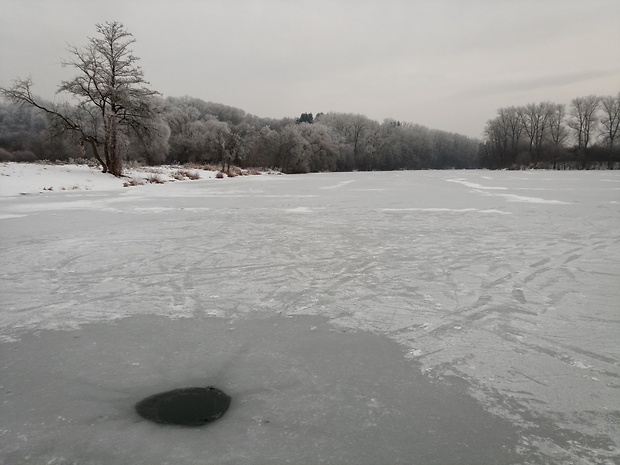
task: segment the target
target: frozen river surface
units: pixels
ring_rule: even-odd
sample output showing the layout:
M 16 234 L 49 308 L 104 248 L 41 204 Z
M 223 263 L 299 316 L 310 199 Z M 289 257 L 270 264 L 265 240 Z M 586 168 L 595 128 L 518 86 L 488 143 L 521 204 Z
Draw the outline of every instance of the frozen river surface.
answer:
M 345 464 L 620 464 L 620 172 L 518 172 L 444 171 L 263 176 L 136 187 L 117 192 L 61 192 L 0 198 L 0 464 Z M 142 420 L 133 410 L 134 404 L 148 395 L 179 387 L 211 385 L 221 388 L 234 399 L 226 416 L 202 428 L 162 427 Z

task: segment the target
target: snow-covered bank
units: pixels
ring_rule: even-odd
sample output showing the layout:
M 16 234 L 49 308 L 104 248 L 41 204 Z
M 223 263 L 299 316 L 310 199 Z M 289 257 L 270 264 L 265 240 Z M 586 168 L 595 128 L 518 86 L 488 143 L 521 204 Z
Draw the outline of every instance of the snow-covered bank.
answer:
M 0 163 L 0 196 L 9 196 L 24 195 L 47 192 L 72 191 L 110 191 L 152 183 L 165 183 L 189 179 L 186 174 L 198 176 L 202 180 L 216 177 L 216 172 L 172 166 L 129 168 L 125 169 L 123 178 L 118 178 L 101 172 L 100 168 L 86 165 L 68 164 L 64 165 L 35 163 L 9 163 Z
M 256 176 L 221 182 L 178 182 L 107 191 L 66 191 L 0 198 L 0 337 L 0 419 L 0 457 L 7 465 L 28 457 L 32 463 L 153 463 L 153 457 L 180 464 L 229 463 L 378 463 L 404 462 L 459 464 L 616 464 L 620 459 L 618 380 L 620 376 L 620 288 L 620 172 L 549 172 L 427 171 L 383 173 L 340 173 L 294 176 Z M 222 420 L 199 430 L 162 429 L 139 421 L 131 407 L 145 395 L 199 383 L 215 384 L 233 396 L 232 408 Z M 471 416 L 471 424 L 450 428 L 451 413 L 458 425 Z

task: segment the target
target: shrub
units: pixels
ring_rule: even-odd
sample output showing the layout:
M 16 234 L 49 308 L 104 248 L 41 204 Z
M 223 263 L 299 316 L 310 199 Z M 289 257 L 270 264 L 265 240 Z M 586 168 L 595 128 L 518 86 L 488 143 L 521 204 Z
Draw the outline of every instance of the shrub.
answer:
M 13 156 L 12 155 L 8 150 L 1 148 L 0 149 L 0 162 L 9 162 L 13 160 Z
M 158 174 L 151 174 L 145 179 L 147 183 L 164 184 L 166 181 L 161 178 Z
M 33 152 L 29 151 L 16 151 L 12 153 L 13 159 L 13 161 L 18 162 L 33 162 L 37 160 L 36 156 Z
M 185 175 L 191 180 L 196 180 L 200 179 L 200 174 L 197 172 L 190 171 Z
M 123 187 L 127 187 L 134 186 L 142 185 L 145 183 L 141 181 L 134 178 L 130 179 L 130 180 L 123 183 Z
M 230 166 L 228 172 L 229 176 L 233 177 L 236 176 L 241 175 L 243 174 L 243 170 L 241 168 L 234 166 Z
M 191 180 L 195 180 L 200 179 L 200 174 L 194 171 L 184 170 L 178 170 L 172 173 L 172 177 L 177 180 L 183 180 L 186 178 Z
M 202 167 L 203 170 L 210 171 L 218 172 L 219 170 L 219 165 L 208 164 L 204 164 Z

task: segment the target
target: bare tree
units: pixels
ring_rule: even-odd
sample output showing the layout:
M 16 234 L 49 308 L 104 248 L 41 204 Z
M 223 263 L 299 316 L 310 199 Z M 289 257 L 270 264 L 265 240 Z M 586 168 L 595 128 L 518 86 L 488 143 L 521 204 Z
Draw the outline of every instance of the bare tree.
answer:
M 549 135 L 554 146 L 557 148 L 562 145 L 568 136 L 568 132 L 564 122 L 566 116 L 565 107 L 563 104 L 554 104 L 550 109 L 550 114 L 548 122 L 549 126 Z
M 571 101 L 570 112 L 569 127 L 573 129 L 577 140 L 577 147 L 584 151 L 587 149 L 590 139 L 597 123 L 596 112 L 599 106 L 599 96 L 591 95 L 586 97 L 580 97 L 576 98 Z
M 520 109 L 516 107 L 513 106 L 505 108 L 499 108 L 497 117 L 487 122 L 485 130 L 485 139 L 491 159 L 487 161 L 494 167 L 506 166 L 512 164 L 515 160 L 517 156 L 520 142 L 522 138 L 523 127 L 520 115 Z
M 66 92 L 73 95 L 78 101 L 77 107 L 66 105 L 47 106 L 35 100 L 31 91 L 32 81 L 28 79 L 18 79 L 10 89 L 0 88 L 0 92 L 12 101 L 33 106 L 42 110 L 52 117 L 56 130 L 60 132 L 72 131 L 78 134 L 82 143 L 87 143 L 92 147 L 94 155 L 101 164 L 104 172 L 109 172 L 116 176 L 122 176 L 123 158 L 120 141 L 120 134 L 131 131 L 144 134 L 151 130 L 149 123 L 154 114 L 151 98 L 157 93 L 147 88 L 148 82 L 144 80 L 143 71 L 137 64 L 138 58 L 133 55 L 129 47 L 135 42 L 132 35 L 118 21 L 95 25 L 100 37 L 88 39 L 88 43 L 84 48 L 70 47 L 71 59 L 62 64 L 78 69 L 79 73 L 74 79 L 60 83 L 58 92 Z M 103 157 L 99 151 L 99 147 L 103 147 Z
M 519 114 L 523 128 L 529 140 L 529 151 L 532 158 L 532 162 L 536 165 L 540 156 L 545 132 L 548 127 L 548 121 L 553 110 L 553 105 L 549 102 L 544 102 L 537 104 L 531 103 L 526 106 L 519 109 Z
M 548 121 L 549 129 L 548 133 L 551 144 L 551 152 L 553 163 L 553 168 L 557 169 L 560 158 L 564 155 L 566 150 L 564 146 L 564 142 L 568 138 L 569 134 L 565 121 L 566 115 L 565 105 L 561 104 L 551 104 L 549 117 Z
M 506 128 L 509 144 L 509 152 L 512 157 L 516 157 L 519 149 L 519 144 L 521 140 L 523 129 L 519 115 L 519 111 L 517 107 L 511 106 L 512 107 L 502 108 L 499 111 L 499 115 L 505 128 Z
M 608 96 L 600 98 L 600 103 L 603 114 L 600 121 L 603 128 L 602 136 L 609 150 L 608 161 L 608 168 L 611 169 L 614 144 L 618 136 L 620 121 L 620 92 L 615 96 Z

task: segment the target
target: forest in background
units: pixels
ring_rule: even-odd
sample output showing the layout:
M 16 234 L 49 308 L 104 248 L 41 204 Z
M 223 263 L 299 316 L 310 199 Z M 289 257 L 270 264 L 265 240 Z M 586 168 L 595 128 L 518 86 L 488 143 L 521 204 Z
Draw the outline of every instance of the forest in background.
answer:
M 125 161 L 150 165 L 190 163 L 277 169 L 287 173 L 332 171 L 422 169 L 524 168 L 582 169 L 591 167 L 618 168 L 620 155 L 617 141 L 620 95 L 613 97 L 587 97 L 574 99 L 567 112 L 566 106 L 549 102 L 499 109 L 496 117 L 488 122 L 481 140 L 420 125 L 388 119 L 380 123 L 359 114 L 331 113 L 303 113 L 297 118 L 270 119 L 254 116 L 238 108 L 189 97 L 155 98 L 156 115 L 155 129 L 147 139 L 128 134 L 119 141 Z M 49 117 L 37 108 L 0 101 L 0 161 L 73 160 L 92 157 L 88 146 L 80 143 L 71 133 L 55 134 Z
M 620 92 L 615 96 L 600 96 L 592 95 L 572 99 L 567 109 L 565 105 L 551 102 L 531 103 L 525 106 L 513 106 L 499 109 L 495 118 L 488 121 L 484 131 L 484 139 L 481 145 L 480 159 L 484 167 L 493 168 L 527 167 L 561 169 L 584 169 L 594 167 L 605 167 L 611 169 L 620 167 L 620 151 L 618 145 L 620 118 Z
M 358 114 L 331 113 L 323 114 L 302 113 L 298 118 L 273 119 L 257 117 L 237 108 L 190 97 L 169 97 L 165 99 L 157 97 L 155 129 L 147 139 L 128 134 L 123 136 L 121 144 L 125 160 L 153 165 L 185 163 L 235 165 L 243 167 L 266 167 L 289 173 L 328 171 L 418 169 L 479 168 L 479 140 L 461 135 L 394 120 L 386 120 L 380 123 Z M 66 160 L 90 157 L 89 147 L 80 143 L 71 132 L 53 136 L 47 115 L 34 107 L 5 102 L 0 104 L 0 161 Z

